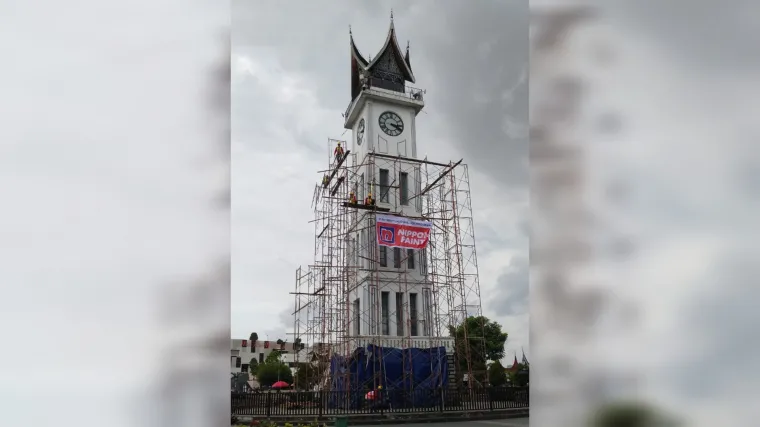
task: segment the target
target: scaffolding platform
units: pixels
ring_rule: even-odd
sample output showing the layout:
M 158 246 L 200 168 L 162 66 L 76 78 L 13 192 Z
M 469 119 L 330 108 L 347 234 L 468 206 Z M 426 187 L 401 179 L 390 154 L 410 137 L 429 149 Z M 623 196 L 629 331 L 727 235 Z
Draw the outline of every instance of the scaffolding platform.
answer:
M 389 212 L 392 210 L 389 208 L 379 207 L 375 205 L 375 206 L 368 205 L 364 204 L 356 204 L 347 202 L 343 202 L 342 206 L 348 208 L 358 209 L 374 211 L 383 212 Z

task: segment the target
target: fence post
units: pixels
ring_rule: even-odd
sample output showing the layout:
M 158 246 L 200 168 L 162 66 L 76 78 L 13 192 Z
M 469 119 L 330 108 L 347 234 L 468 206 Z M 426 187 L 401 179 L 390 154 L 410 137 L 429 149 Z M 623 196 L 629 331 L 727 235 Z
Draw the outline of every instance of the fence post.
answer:
M 271 392 L 267 392 L 266 405 L 266 414 L 267 418 L 271 417 Z
M 437 392 L 439 395 L 439 408 L 440 412 L 444 412 L 445 400 L 445 388 L 442 387 L 437 390 Z
M 325 403 L 324 395 L 323 394 L 323 390 L 320 390 L 316 392 L 318 393 L 319 407 L 318 417 L 321 419 L 323 416 L 323 411 Z

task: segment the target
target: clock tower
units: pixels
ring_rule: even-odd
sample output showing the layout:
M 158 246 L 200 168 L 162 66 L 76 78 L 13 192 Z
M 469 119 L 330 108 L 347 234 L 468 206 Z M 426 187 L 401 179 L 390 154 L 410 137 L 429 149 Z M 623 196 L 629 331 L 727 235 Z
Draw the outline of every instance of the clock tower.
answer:
M 399 47 L 392 16 L 384 45 L 373 58 L 365 58 L 356 46 L 350 32 L 351 100 L 344 115 L 344 128 L 352 130 L 348 180 L 359 201 L 371 193 L 376 204 L 376 212 L 354 211 L 349 222 L 349 254 L 350 262 L 358 267 L 349 280 L 349 297 L 353 329 L 348 334 L 357 340 L 356 345 L 375 344 L 402 348 L 427 346 L 433 334 L 432 326 L 433 314 L 431 287 L 428 279 L 426 251 L 379 246 L 374 233 L 377 213 L 413 219 L 422 219 L 421 174 L 422 161 L 417 160 L 416 117 L 424 106 L 423 91 L 406 85 L 415 82 L 410 60 L 408 43 L 405 52 Z
M 424 107 L 424 91 L 409 86 L 416 80 L 412 70 L 408 42 L 404 51 L 399 45 L 392 16 L 385 42 L 375 56 L 362 56 L 350 34 L 350 101 L 343 115 L 345 128 L 351 131 L 351 139 L 345 141 L 345 152 L 331 146 L 329 169 L 322 172 L 314 193 L 315 261 L 307 273 L 296 272 L 296 313 L 304 310 L 303 319 L 296 314 L 295 335 L 304 334 L 320 350 L 319 387 L 358 393 L 346 401 L 363 401 L 367 389 L 376 390 L 379 386 L 411 392 L 420 388 L 438 389 L 473 376 L 473 357 L 486 352 L 471 353 L 476 331 L 467 331 L 467 318 L 480 316 L 480 299 L 467 168 L 461 161 L 440 163 L 418 158 L 415 118 Z M 448 328 L 454 324 L 464 332 L 465 340 L 451 338 Z M 417 407 L 440 404 L 431 399 L 428 403 L 416 402 Z M 410 395 L 434 397 L 427 392 Z M 342 406 L 343 397 L 333 403 Z

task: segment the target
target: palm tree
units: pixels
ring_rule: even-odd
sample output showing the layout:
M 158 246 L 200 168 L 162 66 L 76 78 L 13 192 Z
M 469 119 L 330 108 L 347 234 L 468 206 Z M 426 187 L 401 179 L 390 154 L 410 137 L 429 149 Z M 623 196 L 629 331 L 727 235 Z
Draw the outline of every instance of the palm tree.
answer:
M 258 335 L 256 332 L 252 332 L 249 338 L 251 342 L 251 349 L 254 350 L 255 350 L 255 345 L 258 339 Z

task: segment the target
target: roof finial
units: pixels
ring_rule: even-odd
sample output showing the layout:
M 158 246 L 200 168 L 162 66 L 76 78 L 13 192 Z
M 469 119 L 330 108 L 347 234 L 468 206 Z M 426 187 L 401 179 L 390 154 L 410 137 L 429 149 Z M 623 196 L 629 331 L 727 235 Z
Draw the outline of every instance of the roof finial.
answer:
M 350 24 L 349 25 L 349 35 L 352 36 L 352 28 Z
M 406 48 L 407 52 L 408 52 L 410 48 L 410 44 L 409 40 L 407 40 L 407 44 Z
M 391 22 L 392 24 L 393 22 L 393 9 L 391 8 L 390 16 Z

